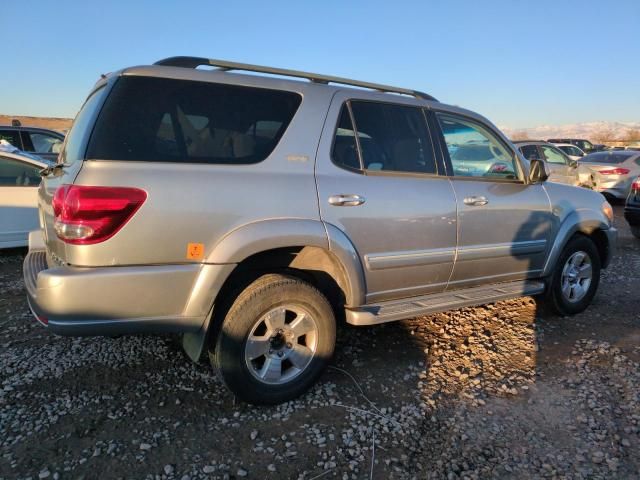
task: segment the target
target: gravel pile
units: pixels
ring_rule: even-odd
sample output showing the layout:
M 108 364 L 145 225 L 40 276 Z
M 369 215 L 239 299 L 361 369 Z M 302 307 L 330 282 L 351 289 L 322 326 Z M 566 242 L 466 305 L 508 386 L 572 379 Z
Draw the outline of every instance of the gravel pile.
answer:
M 288 478 L 296 479 L 425 478 L 637 478 L 640 474 L 640 316 L 633 298 L 640 271 L 640 249 L 624 231 L 621 248 L 612 268 L 604 275 L 601 293 L 591 310 L 571 320 L 541 315 L 532 299 L 526 298 L 365 329 L 340 327 L 336 361 L 311 391 L 298 400 L 272 408 L 258 408 L 236 402 L 206 365 L 191 364 L 171 337 L 74 338 L 53 337 L 29 317 L 20 274 L 21 251 L 0 255 L 0 478 L 114 478 L 186 479 Z

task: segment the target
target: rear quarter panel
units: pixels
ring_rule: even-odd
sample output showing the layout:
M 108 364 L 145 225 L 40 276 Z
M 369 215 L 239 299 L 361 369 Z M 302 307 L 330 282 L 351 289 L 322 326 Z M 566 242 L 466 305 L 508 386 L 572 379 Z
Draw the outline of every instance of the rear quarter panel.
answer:
M 144 189 L 148 195 L 146 202 L 121 230 L 107 241 L 92 245 L 68 245 L 66 249 L 66 262 L 78 266 L 137 265 L 201 262 L 212 257 L 218 243 L 231 232 L 251 223 L 272 219 L 296 219 L 319 220 L 319 216 L 314 171 L 315 154 L 332 92 L 322 89 L 312 90 L 306 89 L 302 102 L 288 129 L 271 155 L 261 163 L 250 165 L 232 165 L 86 160 L 75 181 L 76 185 L 129 186 Z M 203 258 L 193 259 L 187 257 L 187 246 L 196 242 L 204 246 Z

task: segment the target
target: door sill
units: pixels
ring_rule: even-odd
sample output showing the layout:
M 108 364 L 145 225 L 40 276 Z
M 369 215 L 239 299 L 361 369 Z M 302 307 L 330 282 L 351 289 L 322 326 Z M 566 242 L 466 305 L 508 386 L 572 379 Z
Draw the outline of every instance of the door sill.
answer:
M 347 323 L 357 326 L 373 325 L 451 310 L 459 308 L 480 305 L 517 297 L 541 294 L 546 289 L 543 280 L 526 280 L 495 284 L 443 292 L 367 305 L 357 309 L 346 309 L 346 317 Z

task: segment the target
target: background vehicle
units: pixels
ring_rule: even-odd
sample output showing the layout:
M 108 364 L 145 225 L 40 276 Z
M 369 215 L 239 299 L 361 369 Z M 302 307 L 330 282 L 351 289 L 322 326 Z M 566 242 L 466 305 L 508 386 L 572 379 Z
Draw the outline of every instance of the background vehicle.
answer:
M 579 165 L 586 168 L 593 172 L 594 184 L 594 189 L 604 194 L 623 201 L 629 193 L 632 181 L 640 174 L 640 151 L 611 150 L 611 151 L 591 153 L 585 156 L 580 160 Z
M 27 246 L 29 232 L 38 228 L 38 211 L 37 192 L 41 178 L 38 172 L 50 164 L 42 160 L 38 160 L 31 156 L 0 150 L 0 248 Z
M 559 313 L 574 314 L 585 310 L 596 292 L 601 268 L 607 267 L 615 241 L 611 206 L 594 192 L 549 182 L 544 161 L 525 161 L 496 127 L 477 113 L 441 103 L 421 92 L 329 76 L 192 57 L 174 57 L 149 66 L 128 68 L 100 78 L 75 120 L 57 164 L 44 178 L 39 191 L 43 230 L 32 233 L 23 269 L 28 300 L 36 318 L 56 333 L 71 335 L 108 335 L 142 332 L 175 332 L 183 334 L 183 347 L 194 361 L 205 351 L 229 388 L 241 399 L 255 403 L 279 403 L 301 394 L 315 381 L 334 353 L 337 318 L 360 327 L 523 295 L 542 295 Z M 305 78 L 308 82 L 288 80 L 281 76 Z M 238 74 L 233 71 L 257 72 L 261 75 Z M 206 64 L 219 70 L 197 69 Z
M 551 139 L 547 139 L 547 142 L 555 144 L 561 143 L 568 144 L 572 144 L 578 146 L 583 152 L 587 153 L 587 154 L 597 150 L 596 149 L 595 145 L 588 140 L 584 139 L 570 138 L 555 138 Z
M 626 202 L 624 213 L 625 218 L 629 224 L 632 233 L 635 237 L 640 239 L 640 177 L 637 177 L 633 182 L 628 196 Z
M 557 143 L 559 144 L 554 144 L 557 148 L 563 151 L 571 160 L 578 161 L 586 154 L 580 148 L 572 144 L 564 143 Z
M 41 128 L 17 126 L 0 126 L 0 140 L 3 139 L 7 141 L 15 147 L 22 151 L 34 153 L 45 159 L 55 161 L 62 146 L 64 139 L 64 135 L 55 131 Z
M 527 160 L 538 159 L 545 161 L 549 170 L 549 180 L 554 182 L 567 184 L 575 186 L 588 183 L 588 172 L 581 177 L 577 162 L 573 160 L 556 146 L 544 141 L 516 141 L 514 144 Z

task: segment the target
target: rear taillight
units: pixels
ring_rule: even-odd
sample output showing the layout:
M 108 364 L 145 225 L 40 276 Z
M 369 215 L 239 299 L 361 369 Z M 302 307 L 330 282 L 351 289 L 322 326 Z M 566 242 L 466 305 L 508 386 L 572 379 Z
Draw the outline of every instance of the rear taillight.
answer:
M 141 206 L 147 198 L 146 192 L 140 189 L 127 187 L 107 187 L 72 185 L 62 185 L 56 191 L 52 202 L 55 218 L 54 226 L 57 236 L 66 243 L 73 244 L 94 244 L 107 240 L 120 230 Z
M 637 177 L 632 183 L 631 188 L 634 192 L 635 193 L 640 193 L 640 177 Z
M 624 168 L 613 168 L 615 169 L 609 169 L 601 170 L 597 173 L 599 173 L 602 175 L 624 175 L 628 174 L 631 170 Z

